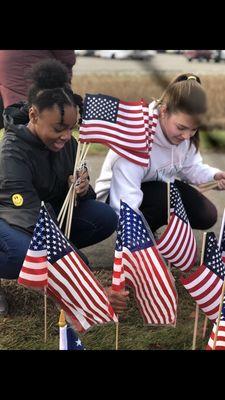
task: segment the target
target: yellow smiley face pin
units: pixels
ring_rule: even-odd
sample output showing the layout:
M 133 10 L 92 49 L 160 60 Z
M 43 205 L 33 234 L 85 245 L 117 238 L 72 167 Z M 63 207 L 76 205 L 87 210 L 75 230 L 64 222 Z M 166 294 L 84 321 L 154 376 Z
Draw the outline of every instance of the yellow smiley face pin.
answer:
M 22 206 L 23 202 L 23 198 L 22 195 L 18 194 L 14 194 L 12 197 L 13 204 L 18 207 L 21 206 Z

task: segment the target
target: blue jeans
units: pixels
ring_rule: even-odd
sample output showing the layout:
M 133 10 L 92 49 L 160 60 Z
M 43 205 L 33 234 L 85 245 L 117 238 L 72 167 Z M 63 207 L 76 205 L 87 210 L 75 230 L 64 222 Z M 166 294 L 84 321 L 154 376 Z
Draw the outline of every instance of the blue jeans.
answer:
M 71 231 L 70 241 L 78 248 L 86 247 L 97 243 L 107 238 L 116 230 L 118 217 L 112 208 L 106 204 L 95 200 L 85 200 L 78 205 L 74 210 Z M 31 235 L 21 231 L 10 225 L 0 218 L 0 278 L 7 279 L 17 279 L 29 246 L 31 238 Z

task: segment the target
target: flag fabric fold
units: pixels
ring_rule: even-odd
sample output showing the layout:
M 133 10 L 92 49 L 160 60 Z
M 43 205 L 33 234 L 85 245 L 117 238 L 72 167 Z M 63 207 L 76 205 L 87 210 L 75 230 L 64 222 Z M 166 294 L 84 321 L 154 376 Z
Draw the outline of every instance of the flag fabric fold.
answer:
M 217 322 L 213 325 L 213 329 L 209 339 L 208 343 L 206 347 L 206 350 L 213 350 L 213 346 L 214 348 L 214 350 L 225 350 L 225 301 L 224 299 L 223 303 L 221 315 L 220 319 L 219 324 L 216 341 L 215 344 L 215 348 L 214 345 L 214 341 L 216 332 Z
M 177 295 L 173 278 L 168 270 L 161 257 L 148 232 L 149 227 L 145 225 L 140 215 L 136 212 L 125 202 L 121 201 L 120 214 L 118 226 L 113 270 L 112 285 L 112 290 L 122 290 L 127 285 L 133 289 L 137 304 L 144 321 L 147 324 L 168 324 L 175 325 L 176 321 L 177 305 Z
M 203 264 L 193 273 L 186 278 L 182 277 L 180 279 L 181 282 L 199 306 L 200 308 L 207 316 L 214 323 L 218 316 L 223 284 L 225 276 L 225 266 L 222 261 L 221 253 L 219 249 L 217 240 L 213 232 L 207 232 L 206 237 L 206 241 Z
M 52 297 L 65 312 L 68 320 L 74 327 L 77 332 L 84 332 L 96 324 L 102 324 L 110 322 L 117 322 L 117 318 L 111 306 L 103 288 L 78 254 L 73 248 L 56 224 L 51 218 L 45 206 L 42 206 L 39 215 L 31 242 L 17 282 L 28 287 L 33 287 L 41 289 L 45 286 L 47 290 L 47 294 Z M 32 260 L 29 259 L 32 251 Z
M 169 222 L 164 232 L 160 238 L 157 242 L 158 249 L 162 256 L 174 266 L 185 272 L 189 271 L 193 266 L 196 260 L 197 254 L 197 244 L 185 210 L 178 190 L 174 184 L 170 182 L 170 217 Z

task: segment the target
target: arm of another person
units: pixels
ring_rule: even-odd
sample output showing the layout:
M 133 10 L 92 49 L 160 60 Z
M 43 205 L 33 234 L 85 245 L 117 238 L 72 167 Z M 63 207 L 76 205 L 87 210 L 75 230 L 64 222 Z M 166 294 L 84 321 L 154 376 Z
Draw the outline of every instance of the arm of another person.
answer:
M 67 67 L 70 79 L 71 82 L 72 76 L 72 69 L 76 62 L 76 58 L 75 51 L 73 50 L 51 50 L 55 58 L 63 63 Z
M 142 180 L 145 174 L 144 168 L 133 163 L 121 157 L 114 164 L 112 171 L 113 171 L 110 189 L 110 204 L 115 211 L 119 214 L 120 210 L 120 198 L 132 207 L 138 209 L 142 202 L 143 197 L 143 193 L 141 187 Z
M 187 153 L 182 169 L 178 174 L 181 179 L 195 185 L 199 185 L 213 180 L 218 173 L 223 173 L 220 169 L 212 167 L 208 165 L 203 163 L 202 157 L 199 151 L 196 152 L 196 147 L 192 144 Z

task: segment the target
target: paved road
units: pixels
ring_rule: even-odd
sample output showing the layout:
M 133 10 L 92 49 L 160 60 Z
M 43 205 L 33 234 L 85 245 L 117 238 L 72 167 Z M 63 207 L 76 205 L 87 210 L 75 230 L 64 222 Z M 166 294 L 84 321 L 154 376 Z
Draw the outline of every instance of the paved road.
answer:
M 88 248 L 84 249 L 84 251 L 95 268 L 102 268 L 111 269 L 113 264 L 114 249 L 116 236 L 115 232 L 111 237 L 102 242 Z M 212 229 L 218 237 L 222 218 L 223 211 L 225 207 L 225 192 L 212 190 L 206 194 L 209 198 L 216 206 L 218 210 L 218 221 Z M 103 156 L 89 156 L 87 158 L 88 166 L 90 170 L 91 180 L 93 187 L 99 174 L 104 158 Z M 225 159 L 223 154 L 209 153 L 203 153 L 204 162 L 212 166 L 220 168 L 225 171 Z M 195 231 L 195 233 L 197 240 L 199 251 L 200 252 L 201 247 L 202 231 Z
M 121 74 L 143 74 L 156 72 L 163 73 L 181 73 L 189 71 L 198 74 L 216 74 L 214 75 L 225 74 L 225 62 L 215 63 L 212 61 L 209 62 L 203 61 L 202 62 L 195 60 L 189 63 L 183 55 L 166 54 L 162 54 L 156 54 L 152 60 L 146 61 L 125 59 L 123 60 L 108 59 L 93 57 L 84 57 L 78 56 L 76 64 L 74 68 L 74 75 L 91 74 L 110 74 L 114 73 Z

